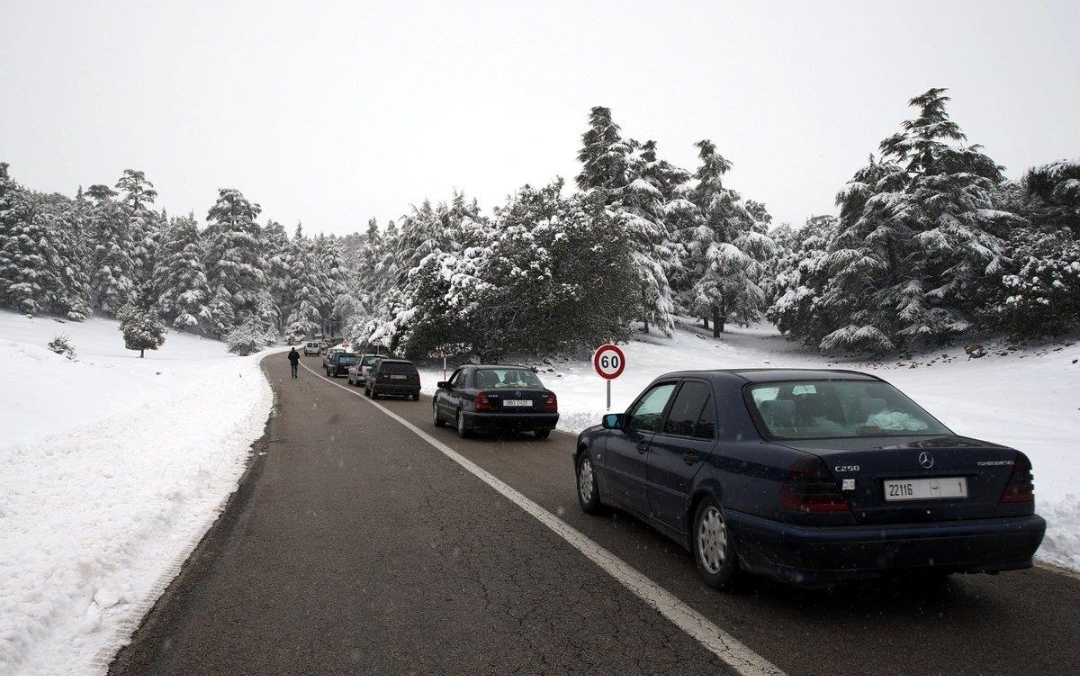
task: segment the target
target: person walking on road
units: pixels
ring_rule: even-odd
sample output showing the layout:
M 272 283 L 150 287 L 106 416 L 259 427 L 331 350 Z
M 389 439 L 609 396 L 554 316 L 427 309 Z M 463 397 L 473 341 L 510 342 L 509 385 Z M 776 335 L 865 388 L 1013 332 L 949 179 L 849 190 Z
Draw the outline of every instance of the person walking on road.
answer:
M 300 357 L 295 347 L 292 347 L 288 355 L 291 367 L 291 377 L 294 379 L 298 377 L 298 365 Z

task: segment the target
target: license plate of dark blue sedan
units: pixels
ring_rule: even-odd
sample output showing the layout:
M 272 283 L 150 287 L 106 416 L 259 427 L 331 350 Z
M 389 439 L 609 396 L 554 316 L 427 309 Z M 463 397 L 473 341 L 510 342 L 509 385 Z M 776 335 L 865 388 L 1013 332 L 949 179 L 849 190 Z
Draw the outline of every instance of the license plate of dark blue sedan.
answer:
M 889 480 L 884 480 L 884 496 L 886 501 L 901 501 L 947 499 L 960 499 L 968 497 L 968 489 L 966 477 L 936 477 L 932 478 Z
M 532 405 L 532 400 L 522 400 L 508 399 L 503 401 L 503 407 L 528 407 Z

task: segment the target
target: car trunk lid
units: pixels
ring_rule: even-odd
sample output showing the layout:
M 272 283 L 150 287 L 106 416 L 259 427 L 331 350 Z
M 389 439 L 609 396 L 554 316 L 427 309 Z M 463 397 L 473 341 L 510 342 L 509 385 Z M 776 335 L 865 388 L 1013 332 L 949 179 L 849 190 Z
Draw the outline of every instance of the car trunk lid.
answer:
M 1020 454 L 1013 449 L 964 437 L 929 437 L 858 438 L 788 441 L 780 442 L 792 448 L 816 455 L 822 459 L 847 501 L 856 520 L 862 524 L 931 522 L 961 519 L 991 518 L 998 514 L 998 508 Z

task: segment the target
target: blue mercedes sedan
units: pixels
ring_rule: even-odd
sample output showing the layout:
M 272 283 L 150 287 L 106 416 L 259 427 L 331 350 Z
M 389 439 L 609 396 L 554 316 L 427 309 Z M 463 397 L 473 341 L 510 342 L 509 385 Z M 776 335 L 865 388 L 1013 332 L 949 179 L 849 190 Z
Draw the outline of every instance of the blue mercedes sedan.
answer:
M 1032 467 L 1027 457 L 1016 449 L 956 435 L 900 391 L 875 376 L 849 371 L 821 370 L 732 370 L 672 372 L 655 379 L 622 414 L 611 414 L 579 435 L 573 458 L 580 506 L 591 515 L 615 506 L 640 518 L 690 550 L 702 579 L 713 588 L 728 588 L 745 572 L 802 585 L 821 585 L 907 572 L 941 576 L 953 573 L 991 573 L 1029 567 L 1045 532 L 1045 521 L 1035 513 Z

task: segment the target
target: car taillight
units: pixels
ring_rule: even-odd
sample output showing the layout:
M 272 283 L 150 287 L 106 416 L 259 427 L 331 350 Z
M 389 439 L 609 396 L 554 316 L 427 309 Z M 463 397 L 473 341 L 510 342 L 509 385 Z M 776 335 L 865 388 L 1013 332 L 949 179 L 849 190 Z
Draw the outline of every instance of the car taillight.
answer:
M 1034 502 L 1034 493 L 1032 467 L 1028 458 L 1023 453 L 1018 453 L 1009 481 L 1000 500 L 1001 503 Z
M 794 462 L 786 474 L 781 489 L 780 499 L 782 508 L 804 512 L 825 512 L 848 511 L 850 507 L 822 460 L 816 456 L 807 455 Z
M 554 392 L 549 392 L 547 399 L 544 404 L 542 410 L 545 412 L 557 412 L 558 410 L 557 398 Z
M 476 394 L 475 401 L 475 411 L 493 411 L 493 406 L 488 398 L 486 393 L 481 391 Z

